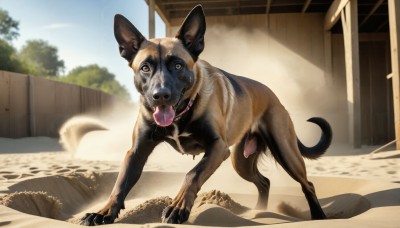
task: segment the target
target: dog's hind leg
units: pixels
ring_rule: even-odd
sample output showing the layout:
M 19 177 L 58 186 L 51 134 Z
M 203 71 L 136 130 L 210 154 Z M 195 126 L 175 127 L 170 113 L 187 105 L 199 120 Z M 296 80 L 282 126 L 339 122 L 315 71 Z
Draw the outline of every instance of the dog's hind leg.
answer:
M 269 179 L 263 176 L 259 171 L 257 167 L 258 158 L 261 154 L 262 147 L 266 147 L 259 145 L 262 143 L 257 136 L 250 140 L 256 140 L 250 144 L 257 143 L 255 150 L 246 159 L 245 154 L 245 148 L 246 140 L 249 141 L 248 136 L 244 136 L 240 143 L 234 146 L 231 156 L 231 160 L 234 168 L 239 175 L 244 179 L 255 184 L 259 192 L 257 205 L 256 206 L 257 209 L 264 209 L 267 207 L 269 194 L 270 184 Z
M 307 180 L 305 164 L 297 145 L 297 140 L 292 121 L 291 120 L 286 110 L 282 107 L 268 112 L 265 116 L 268 128 L 265 133 L 267 144 L 271 151 L 274 157 L 278 162 L 292 178 L 301 184 L 302 190 L 306 198 L 309 205 L 312 219 L 325 219 L 326 217 L 321 207 L 317 198 L 313 184 Z

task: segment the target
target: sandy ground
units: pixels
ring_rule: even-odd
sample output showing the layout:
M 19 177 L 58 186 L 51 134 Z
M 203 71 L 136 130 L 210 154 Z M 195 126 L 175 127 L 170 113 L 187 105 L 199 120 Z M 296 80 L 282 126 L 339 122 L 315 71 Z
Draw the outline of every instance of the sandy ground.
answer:
M 230 227 L 234 226 L 247 227 L 259 226 L 278 227 L 399 227 L 400 221 L 400 151 L 387 151 L 370 156 L 364 152 L 349 151 L 349 153 L 365 153 L 359 155 L 337 156 L 325 156 L 315 161 L 307 160 L 308 174 L 316 187 L 317 193 L 324 210 L 330 219 L 322 221 L 310 221 L 308 207 L 299 185 L 286 175 L 271 157 L 265 157 L 260 165 L 263 174 L 269 177 L 272 183 L 268 208 L 263 211 L 252 209 L 258 199 L 255 187 L 241 179 L 233 170 L 228 159 L 203 187 L 192 210 L 189 221 L 177 227 Z M 56 140 L 42 137 L 15 140 L 0 138 L 1 151 L 0 160 L 0 227 L 74 227 L 85 213 L 96 211 L 104 204 L 116 178 L 122 153 L 111 153 L 96 160 L 96 150 L 85 155 L 54 150 L 62 150 Z M 178 191 L 185 174 L 200 159 L 181 155 L 165 145 L 161 145 L 151 156 L 141 179 L 128 196 L 125 209 L 112 227 L 122 226 L 137 227 L 174 227 L 159 223 L 161 211 Z

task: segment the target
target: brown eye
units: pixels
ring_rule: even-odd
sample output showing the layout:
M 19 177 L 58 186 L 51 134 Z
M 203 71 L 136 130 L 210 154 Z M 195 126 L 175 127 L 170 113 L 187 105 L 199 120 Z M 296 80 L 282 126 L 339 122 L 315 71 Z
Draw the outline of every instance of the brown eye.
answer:
M 141 68 L 142 71 L 146 73 L 150 71 L 150 67 L 147 65 L 143 65 Z
M 182 65 L 178 63 L 176 64 L 175 65 L 175 69 L 178 70 L 182 69 Z

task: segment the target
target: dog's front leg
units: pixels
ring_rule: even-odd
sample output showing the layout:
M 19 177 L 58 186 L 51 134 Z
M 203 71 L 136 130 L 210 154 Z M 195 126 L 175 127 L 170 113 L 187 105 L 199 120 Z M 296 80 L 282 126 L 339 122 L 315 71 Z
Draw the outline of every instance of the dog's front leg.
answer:
M 207 179 L 211 176 L 224 160 L 228 158 L 230 153 L 227 144 L 223 140 L 219 139 L 206 149 L 204 157 L 201 160 L 186 176 L 183 184 L 179 192 L 175 198 L 170 205 L 163 210 L 162 217 L 162 222 L 166 223 L 170 223 L 179 224 L 184 222 L 188 220 L 191 209 L 198 192 Z
M 135 128 L 133 136 L 133 146 L 127 153 L 123 162 L 115 184 L 107 203 L 103 208 L 96 213 L 87 213 L 81 220 L 81 225 L 85 225 L 89 226 L 107 224 L 113 223 L 118 216 L 121 209 L 124 209 L 124 201 L 129 192 L 139 179 L 148 157 L 154 149 L 158 142 L 151 140 L 148 136 L 147 131 Z

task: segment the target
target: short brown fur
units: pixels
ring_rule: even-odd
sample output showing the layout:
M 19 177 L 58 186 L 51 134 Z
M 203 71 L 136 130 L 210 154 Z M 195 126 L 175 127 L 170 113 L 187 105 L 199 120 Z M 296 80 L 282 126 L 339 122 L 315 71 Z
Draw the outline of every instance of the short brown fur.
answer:
M 316 158 L 322 155 L 331 142 L 332 135 L 329 124 L 321 118 L 309 119 L 320 126 L 323 132 L 319 143 L 311 148 L 307 148 L 297 139 L 293 125 L 288 113 L 275 95 L 267 86 L 250 79 L 229 74 L 197 58 L 204 46 L 205 20 L 201 6 L 197 6 L 189 14 L 175 38 L 170 38 L 146 40 L 129 21 L 117 14 L 115 21 L 115 34 L 120 47 L 121 56 L 131 62 L 135 75 L 135 84 L 141 95 L 141 103 L 140 112 L 132 135 L 132 147 L 127 153 L 113 190 L 106 205 L 96 213 L 89 213 L 82 220 L 83 225 L 95 225 L 112 223 L 124 206 L 125 197 L 139 179 L 148 156 L 160 142 L 165 141 L 181 152 L 196 155 L 204 151 L 204 156 L 196 166 L 188 172 L 180 190 L 172 202 L 163 212 L 162 221 L 169 223 L 182 223 L 187 220 L 197 194 L 206 180 L 210 177 L 223 161 L 230 156 L 234 169 L 244 179 L 255 184 L 260 194 L 256 207 L 262 209 L 267 207 L 270 181 L 259 172 L 257 165 L 260 155 L 269 148 L 273 156 L 292 178 L 299 182 L 308 202 L 313 220 L 326 218 L 316 196 L 313 184 L 308 181 L 303 157 Z M 182 117 L 175 119 L 166 126 L 157 126 L 155 122 L 157 110 L 169 110 L 172 106 L 175 111 L 159 111 L 167 117 L 172 112 L 182 112 Z M 243 151 L 250 151 L 247 155 Z

